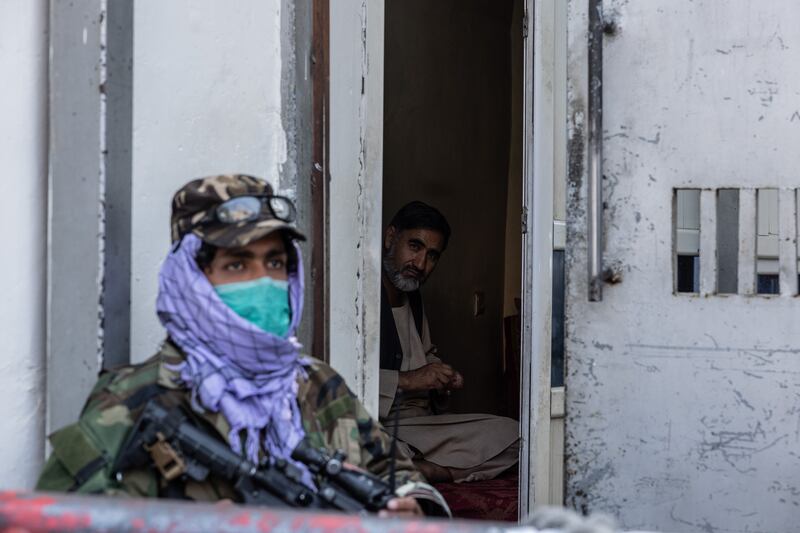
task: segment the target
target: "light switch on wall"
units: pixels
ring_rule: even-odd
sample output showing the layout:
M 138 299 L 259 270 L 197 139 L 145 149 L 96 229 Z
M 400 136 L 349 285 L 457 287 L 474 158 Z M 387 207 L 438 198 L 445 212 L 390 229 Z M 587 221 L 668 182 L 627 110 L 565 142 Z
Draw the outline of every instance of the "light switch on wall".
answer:
M 476 317 L 485 313 L 485 293 L 482 291 L 475 291 L 473 299 L 473 315 Z

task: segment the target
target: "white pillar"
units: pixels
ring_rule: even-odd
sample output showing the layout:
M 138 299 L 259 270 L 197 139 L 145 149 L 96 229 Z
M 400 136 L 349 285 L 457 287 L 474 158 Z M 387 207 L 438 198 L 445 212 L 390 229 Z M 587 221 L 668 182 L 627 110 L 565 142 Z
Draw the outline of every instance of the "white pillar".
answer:
M 328 283 L 330 294 L 330 363 L 345 379 L 347 383 L 373 416 L 378 414 L 380 304 L 382 208 L 384 12 L 384 0 L 337 0 L 335 8 L 330 10 L 330 205 L 330 270 Z
M 104 317 L 105 308 L 114 297 L 123 305 L 110 307 L 127 312 L 128 290 L 114 282 L 122 268 L 128 268 L 127 244 L 128 204 L 130 173 L 130 43 L 118 49 L 119 38 L 130 38 L 130 27 L 116 18 L 123 10 L 129 20 L 130 4 L 125 2 L 107 4 L 105 0 L 84 0 L 80 2 L 50 2 L 49 126 L 49 191 L 47 267 L 47 401 L 46 428 L 49 433 L 75 420 L 103 364 L 106 317 L 119 327 L 121 321 L 115 314 Z M 115 222 L 121 223 L 123 231 L 114 233 L 112 253 L 106 254 L 106 238 L 110 228 L 119 229 Z M 127 353 L 121 354 L 119 346 L 114 345 L 112 358 L 117 363 L 127 361 Z
M 0 415 L 4 438 L 0 440 L 0 488 L 31 488 L 41 467 L 44 450 L 44 365 L 47 179 L 47 3 L 24 0 L 8 0 L 0 3 L 0 78 L 5 81 L 0 88 L 0 149 L 4 190 L 0 197 L 0 227 L 3 233 L 0 272 L 3 288 L 0 300 L 0 338 L 2 342 L 0 361 Z

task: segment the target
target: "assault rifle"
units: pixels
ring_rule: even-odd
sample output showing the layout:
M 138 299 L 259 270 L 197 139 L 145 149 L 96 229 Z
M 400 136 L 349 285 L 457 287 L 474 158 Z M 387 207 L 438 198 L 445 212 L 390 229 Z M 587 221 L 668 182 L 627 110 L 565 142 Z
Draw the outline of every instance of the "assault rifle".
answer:
M 299 470 L 285 460 L 265 461 L 256 464 L 236 454 L 224 443 L 195 426 L 179 408 L 166 409 L 154 399 L 148 402 L 122 448 L 113 470 L 119 477 L 127 469 L 153 464 L 168 482 L 187 478 L 201 482 L 212 474 L 229 482 L 245 504 L 339 510 L 346 512 L 376 511 L 384 507 L 393 494 L 388 493 L 378 484 L 383 482 L 370 474 L 345 470 L 335 472 L 334 464 L 342 458 L 338 455 L 331 458 L 303 443 L 293 455 L 307 464 L 312 472 L 322 474 L 322 480 L 315 491 L 302 483 Z

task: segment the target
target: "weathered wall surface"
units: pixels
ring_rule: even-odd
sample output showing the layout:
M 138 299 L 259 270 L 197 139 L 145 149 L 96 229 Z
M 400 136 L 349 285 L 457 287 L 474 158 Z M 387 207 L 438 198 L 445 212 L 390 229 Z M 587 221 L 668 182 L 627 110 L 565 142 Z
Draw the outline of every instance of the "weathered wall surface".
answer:
M 0 197 L 0 225 L 3 229 L 3 248 L 0 254 L 0 277 L 3 281 L 3 297 L 0 301 L 0 338 L 3 342 L 0 357 L 0 417 L 4 438 L 0 440 L 0 488 L 31 487 L 40 469 L 44 448 L 44 366 L 47 178 L 47 3 L 24 0 L 11 0 L 0 3 L 0 79 L 4 80 L 0 95 L 0 158 L 3 164 L 2 181 L 4 192 Z
M 293 178 L 281 181 L 287 158 L 287 137 L 282 115 L 282 53 L 289 53 L 282 47 L 281 0 L 251 0 L 232 2 L 209 0 L 183 0 L 168 2 L 137 0 L 134 13 L 134 88 L 132 210 L 131 360 L 140 361 L 150 356 L 164 335 L 155 313 L 158 268 L 169 247 L 169 215 L 171 198 L 176 189 L 191 178 L 227 172 L 241 172 L 263 177 L 290 195 L 294 196 Z
M 495 411 L 500 405 L 499 375 L 501 362 L 507 186 L 509 171 L 510 113 L 510 31 L 513 2 L 478 1 L 466 3 L 453 0 L 430 2 L 419 0 L 389 0 L 386 9 L 384 168 L 384 219 L 386 223 L 401 205 L 417 198 L 440 208 L 454 229 L 450 245 L 424 291 L 434 340 L 444 358 L 464 373 L 467 390 L 480 388 L 480 394 L 459 393 L 454 396 L 453 407 L 460 410 Z M 478 290 L 486 295 L 486 313 L 473 317 L 473 294 Z
M 629 2 L 621 0 L 602 3 L 617 23 L 617 33 L 604 39 L 605 263 L 618 266 L 622 282 L 605 286 L 603 302 L 587 302 L 585 129 L 587 96 L 586 63 L 586 2 L 570 1 L 570 141 L 568 218 L 567 371 L 567 502 L 581 510 L 613 512 L 625 528 L 667 531 L 790 531 L 796 529 L 798 504 L 798 390 L 800 370 L 797 298 L 789 294 L 768 298 L 752 295 L 755 260 L 755 187 L 797 188 L 800 184 L 795 154 L 800 138 L 797 98 L 800 74 L 796 57 L 800 36 L 788 22 L 800 16 L 796 1 Z M 701 188 L 700 295 L 673 294 L 673 188 Z M 715 291 L 715 188 L 742 187 L 740 216 L 739 295 L 721 296 Z M 796 262 L 794 217 L 782 231 L 786 264 Z

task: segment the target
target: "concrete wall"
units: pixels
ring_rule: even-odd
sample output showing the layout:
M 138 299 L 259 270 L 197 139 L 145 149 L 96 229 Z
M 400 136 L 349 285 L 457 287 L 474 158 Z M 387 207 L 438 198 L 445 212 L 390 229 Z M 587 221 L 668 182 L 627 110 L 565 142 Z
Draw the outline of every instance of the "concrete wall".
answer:
M 0 225 L 3 229 L 3 246 L 0 263 L 0 277 L 3 281 L 3 297 L 0 301 L 0 337 L 4 346 L 0 358 L 0 417 L 4 438 L 0 440 L 0 488 L 31 487 L 41 465 L 44 448 L 44 428 L 43 391 L 45 295 L 47 182 L 47 3 L 24 0 L 6 0 L 0 4 L 0 79 L 4 80 L 0 102 L 0 159 L 3 163 L 4 192 L 0 197 Z
M 454 396 L 453 408 L 464 411 L 495 411 L 500 409 L 499 381 L 501 360 L 507 189 L 510 133 L 510 28 L 513 3 L 484 0 L 466 3 L 458 1 L 390 0 L 386 3 L 384 170 L 384 217 L 385 223 L 403 203 L 419 198 L 441 208 L 453 228 L 452 242 L 424 291 L 434 339 L 444 359 L 460 369 L 465 376 L 467 391 Z M 473 317 L 473 296 L 478 290 L 486 295 L 486 313 Z
M 283 123 L 282 108 L 286 103 L 282 97 L 283 53 L 289 53 L 281 28 L 282 0 L 243 0 L 235 2 L 219 2 L 215 0 L 178 0 L 167 2 L 137 0 L 134 12 L 134 86 L 132 212 L 131 360 L 140 361 L 150 356 L 164 335 L 155 313 L 158 268 L 169 246 L 169 215 L 171 198 L 176 189 L 191 178 L 226 172 L 250 173 L 264 178 L 290 196 L 295 196 L 294 176 L 285 176 L 288 150 L 287 133 Z

